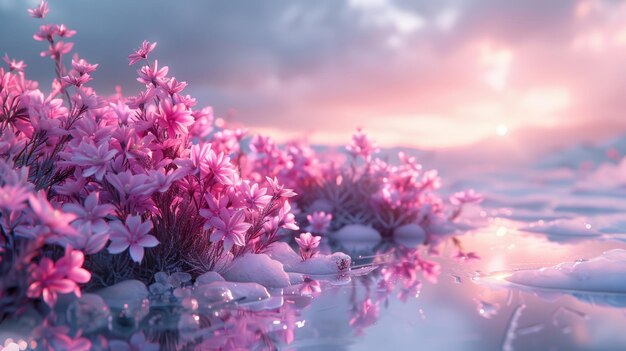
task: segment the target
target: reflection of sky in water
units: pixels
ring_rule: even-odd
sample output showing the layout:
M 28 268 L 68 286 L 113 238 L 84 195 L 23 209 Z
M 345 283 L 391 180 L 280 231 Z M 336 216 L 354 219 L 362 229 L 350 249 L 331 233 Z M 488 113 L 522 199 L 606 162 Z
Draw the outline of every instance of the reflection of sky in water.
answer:
M 622 309 L 587 303 L 568 295 L 554 294 L 537 296 L 532 293 L 512 289 L 492 287 L 475 283 L 471 279 L 476 271 L 486 272 L 551 266 L 564 261 L 594 257 L 609 249 L 626 246 L 612 242 L 587 242 L 576 244 L 562 244 L 550 242 L 537 235 L 519 233 L 509 230 L 503 236 L 498 223 L 463 238 L 463 243 L 468 249 L 482 253 L 483 260 L 467 263 L 459 263 L 450 259 L 439 260 L 443 267 L 439 282 L 435 284 L 425 283 L 418 297 L 402 302 L 392 295 L 387 304 L 383 302 L 380 311 L 380 316 L 374 324 L 364 330 L 363 336 L 355 336 L 355 331 L 347 327 L 352 306 L 350 302 L 354 288 L 361 295 L 367 289 L 358 282 L 327 292 L 313 303 L 304 313 L 310 328 L 318 328 L 317 335 L 304 332 L 304 340 L 297 340 L 293 346 L 315 349 L 323 345 L 327 349 L 365 350 L 396 349 L 418 346 L 430 350 L 495 350 L 503 347 L 513 314 L 517 308 L 521 310 L 514 335 L 509 344 L 516 350 L 547 349 L 554 347 L 564 350 L 624 349 L 626 342 L 622 327 L 625 316 Z
M 626 218 L 622 187 L 617 181 L 606 189 L 592 184 L 607 184 L 603 180 L 616 171 L 605 165 L 596 170 L 584 171 L 555 167 L 547 169 L 471 174 L 464 172 L 446 172 L 452 188 L 476 187 L 487 195 L 482 208 L 466 213 L 475 223 L 484 223 L 482 227 L 461 237 L 465 250 L 478 252 L 482 260 L 461 263 L 451 259 L 452 245 L 444 248 L 442 256 L 434 259 L 443 266 L 438 284 L 425 283 L 418 296 L 402 301 L 394 294 L 380 304 L 379 317 L 360 334 L 348 327 L 354 300 L 362 301 L 369 288 L 375 296 L 376 284 L 361 284 L 358 278 L 350 284 L 325 291 L 303 314 L 311 330 L 300 330 L 293 346 L 299 349 L 352 350 L 408 349 L 457 350 L 626 350 L 626 334 L 622 331 L 626 314 L 626 295 L 543 290 L 505 284 L 502 278 L 514 271 L 554 266 L 561 263 L 594 258 L 611 249 L 625 249 Z M 484 280 L 501 280 L 502 284 L 493 284 Z

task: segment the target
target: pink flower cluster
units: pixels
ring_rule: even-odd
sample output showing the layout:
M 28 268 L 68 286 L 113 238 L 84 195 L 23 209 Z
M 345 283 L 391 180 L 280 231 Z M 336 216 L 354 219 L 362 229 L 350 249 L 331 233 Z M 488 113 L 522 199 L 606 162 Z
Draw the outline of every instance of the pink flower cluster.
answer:
M 73 43 L 65 41 L 77 33 L 62 24 L 42 24 L 33 38 L 48 45 L 41 55 L 51 57 L 56 75 L 50 91 L 40 90 L 39 83 L 26 78 L 24 62 L 4 57 L 7 69 L 0 66 L 0 277 L 1 306 L 22 306 L 40 298 L 53 307 L 59 294 L 80 293 L 81 284 L 104 285 L 131 278 L 148 282 L 161 269 L 198 274 L 212 270 L 247 252 L 258 253 L 290 231 L 299 231 L 298 222 L 306 223 L 306 231 L 296 239 L 303 261 L 317 255 L 320 237 L 347 224 L 362 223 L 388 235 L 401 225 L 415 223 L 427 230 L 451 219 L 442 199 L 434 193 L 442 184 L 436 171 L 424 171 L 414 158 L 400 152 L 396 164 L 376 155 L 380 151 L 366 133 L 358 129 L 346 151 L 348 159 L 321 157 L 306 143 L 294 142 L 281 147 L 265 136 L 254 135 L 247 144 L 245 129 L 229 129 L 222 121 L 218 124 L 211 108 L 196 108 L 196 99 L 184 93 L 187 84 L 169 75 L 169 68 L 150 58 L 157 44 L 145 41 L 128 57 L 130 65 L 140 64 L 136 78 L 143 88 L 136 96 L 125 97 L 119 88 L 114 96 L 101 96 L 89 84 L 97 77 L 99 65 L 74 55 L 69 68 L 64 65 L 64 57 L 72 52 Z M 421 270 L 428 279 L 436 276 L 437 267 L 415 256 L 415 265 L 406 269 Z M 456 194 L 449 200 L 459 209 L 464 203 L 479 202 L 480 196 L 472 192 Z M 28 13 L 35 18 L 44 19 L 49 9 L 46 0 Z M 0 320 L 13 312 L 0 309 Z
M 98 65 L 74 55 L 68 70 L 62 59 L 72 51 L 73 43 L 61 41 L 77 33 L 62 25 L 44 23 L 34 36 L 35 40 L 47 42 L 48 48 L 41 55 L 53 58 L 56 75 L 50 92 L 39 90 L 39 83 L 26 79 L 24 62 L 5 58 L 8 70 L 0 66 L 0 272 L 0 300 L 9 289 L 21 288 L 12 305 L 18 306 L 30 299 L 41 298 L 52 307 L 60 293 L 80 293 L 79 284 L 88 283 L 93 275 L 100 282 L 113 283 L 121 278 L 151 279 L 154 273 L 167 266 L 174 270 L 201 273 L 246 252 L 258 252 L 280 238 L 282 230 L 298 230 L 289 200 L 297 194 L 275 178 L 244 179 L 241 144 L 246 132 L 214 126 L 212 108 L 195 109 L 196 100 L 183 92 L 187 84 L 168 75 L 168 67 L 148 58 L 157 45 L 146 41 L 129 58 L 130 65 L 141 63 L 137 79 L 145 88 L 135 97 L 124 97 L 120 92 L 111 97 L 100 96 L 89 84 L 97 74 Z M 44 1 L 29 13 L 33 18 L 45 18 L 49 5 Z M 113 272 L 112 266 L 126 267 L 124 272 Z M 58 257 L 63 248 L 67 255 Z
M 309 146 L 302 143 L 288 144 L 283 151 L 270 138 L 257 135 L 253 137 L 251 144 L 250 164 L 245 169 L 249 177 L 254 178 L 261 174 L 274 176 L 292 187 L 301 195 L 296 198 L 296 203 L 302 214 L 299 219 L 307 223 L 306 229 L 313 233 L 324 234 L 350 224 L 359 223 L 372 226 L 386 236 L 390 236 L 396 228 L 409 223 L 419 224 L 426 232 L 456 218 L 464 204 L 481 202 L 482 197 L 472 190 L 455 194 L 450 200 L 454 206 L 446 207 L 443 199 L 436 194 L 442 183 L 436 170 L 423 171 L 415 158 L 403 152 L 399 153 L 396 163 L 375 155 L 380 151 L 364 130 L 358 129 L 347 148 L 349 160 L 319 157 Z

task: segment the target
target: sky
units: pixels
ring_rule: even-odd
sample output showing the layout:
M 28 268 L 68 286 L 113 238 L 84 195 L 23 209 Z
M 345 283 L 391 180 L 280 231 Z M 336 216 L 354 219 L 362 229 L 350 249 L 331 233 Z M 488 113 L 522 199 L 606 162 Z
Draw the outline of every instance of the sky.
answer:
M 128 67 L 127 56 L 145 39 L 159 43 L 152 57 L 170 68 L 170 73 L 189 84 L 187 91 L 203 105 L 210 105 L 232 125 L 242 124 L 254 132 L 271 135 L 279 141 L 307 138 L 312 143 L 345 144 L 356 127 L 363 127 L 383 146 L 407 146 L 427 149 L 460 148 L 475 144 L 493 147 L 515 140 L 517 148 L 600 140 L 626 133 L 626 76 L 626 1 L 499 0 L 338 0 L 194 1 L 136 0 L 132 1 L 52 0 L 46 23 L 63 23 L 77 31 L 75 50 L 91 62 L 101 64 L 92 83 L 100 93 L 112 93 L 118 84 L 126 94 L 135 94 L 141 87 L 135 80 L 137 67 Z M 52 77 L 52 62 L 37 55 L 45 47 L 31 38 L 41 22 L 28 17 L 26 9 L 36 1 L 0 0 L 0 52 L 27 62 L 27 75 L 48 87 Z

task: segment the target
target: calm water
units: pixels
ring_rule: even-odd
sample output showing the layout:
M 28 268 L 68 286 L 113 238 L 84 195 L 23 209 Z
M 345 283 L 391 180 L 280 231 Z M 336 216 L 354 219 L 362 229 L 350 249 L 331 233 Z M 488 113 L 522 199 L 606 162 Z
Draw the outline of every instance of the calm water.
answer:
M 593 186 L 594 174 L 554 168 L 524 172 L 459 175 L 459 181 L 448 183 L 452 189 L 472 186 L 486 194 L 484 204 L 465 213 L 465 219 L 475 227 L 459 237 L 465 250 L 477 252 L 482 259 L 463 263 L 452 258 L 453 246 L 449 240 L 439 255 L 429 255 L 426 248 L 395 248 L 395 252 L 417 250 L 422 257 L 440 264 L 441 270 L 436 283 L 425 280 L 420 272 L 401 274 L 402 269 L 392 270 L 407 262 L 389 251 L 393 244 L 378 245 L 378 252 L 362 248 L 357 252 L 351 252 L 356 265 L 377 268 L 367 274 L 336 277 L 312 277 L 304 285 L 270 291 L 273 297 L 262 301 L 236 300 L 212 303 L 211 307 L 182 306 L 174 299 L 148 305 L 134 302 L 124 311 L 113 306 L 109 312 L 82 307 L 76 318 L 76 310 L 60 311 L 57 324 L 70 326 L 67 330 L 41 329 L 37 318 L 26 317 L 3 326 L 0 339 L 26 340 L 35 333 L 62 333 L 73 335 L 80 328 L 96 349 L 167 350 L 241 349 L 346 350 L 403 350 L 414 349 L 441 350 L 626 350 L 626 298 L 620 294 L 586 294 L 579 291 L 540 290 L 506 284 L 493 284 L 500 274 L 593 258 L 608 250 L 626 247 L 626 192 L 622 186 L 603 187 Z M 22 344 L 42 349 L 44 345 Z

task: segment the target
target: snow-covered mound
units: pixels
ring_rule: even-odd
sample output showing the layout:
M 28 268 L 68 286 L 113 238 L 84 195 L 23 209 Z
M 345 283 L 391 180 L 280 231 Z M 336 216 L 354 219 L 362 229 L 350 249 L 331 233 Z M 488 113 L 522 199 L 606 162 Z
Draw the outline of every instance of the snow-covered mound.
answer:
M 528 287 L 586 293 L 603 293 L 626 294 L 626 250 L 619 249 L 604 252 L 601 256 L 591 259 L 562 263 L 554 267 L 517 271 L 503 279 L 509 282 Z

